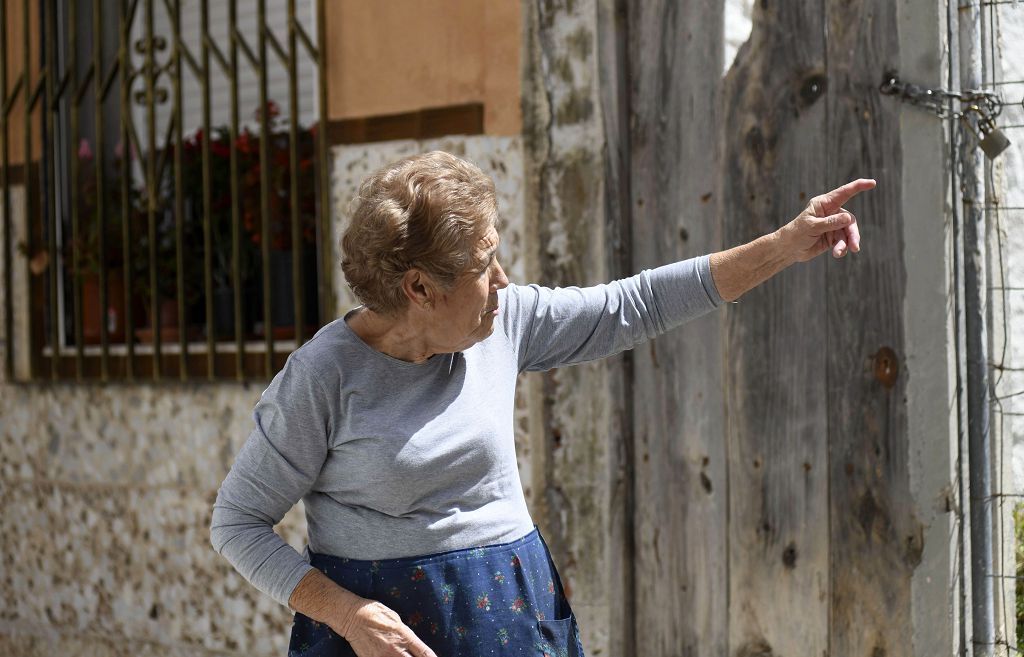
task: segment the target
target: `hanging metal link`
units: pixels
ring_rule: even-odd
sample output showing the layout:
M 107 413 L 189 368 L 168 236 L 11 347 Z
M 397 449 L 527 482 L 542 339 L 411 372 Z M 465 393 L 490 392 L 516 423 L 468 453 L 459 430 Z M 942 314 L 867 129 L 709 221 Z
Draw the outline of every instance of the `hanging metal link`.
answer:
M 884 95 L 895 96 L 908 103 L 933 113 L 940 118 L 958 120 L 973 136 L 988 159 L 993 160 L 1005 151 L 1010 145 L 1010 141 L 998 127 L 995 120 L 1001 112 L 1004 104 L 1000 94 L 982 90 L 973 90 L 952 91 L 940 88 L 929 88 L 901 81 L 895 73 L 887 72 L 878 90 Z
M 901 81 L 895 73 L 887 72 L 879 89 L 882 94 L 896 96 L 908 103 L 925 109 L 944 119 L 962 119 L 967 113 L 975 111 L 984 115 L 987 119 L 994 120 L 1001 113 L 1003 106 L 1002 98 L 996 93 L 980 90 L 972 90 L 952 91 L 940 88 L 929 88 Z M 951 109 L 949 101 L 956 101 L 961 105 L 961 109 Z

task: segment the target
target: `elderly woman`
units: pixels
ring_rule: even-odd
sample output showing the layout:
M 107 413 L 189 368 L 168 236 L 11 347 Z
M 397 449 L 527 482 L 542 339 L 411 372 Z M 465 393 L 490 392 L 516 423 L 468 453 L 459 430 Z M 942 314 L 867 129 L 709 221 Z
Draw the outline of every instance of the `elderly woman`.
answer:
M 807 260 L 831 249 L 835 258 L 860 249 L 856 220 L 841 204 L 875 182 L 861 179 L 814 199 L 800 216 L 775 232 L 743 246 L 663 266 L 623 280 L 584 289 L 511 285 L 498 261 L 497 208 L 493 182 L 475 166 L 446 153 L 434 152 L 397 161 L 363 182 L 342 245 L 344 275 L 363 305 L 323 327 L 312 339 L 292 353 L 254 407 L 255 426 L 218 493 L 211 528 L 212 544 L 249 582 L 296 611 L 289 655 L 476 657 L 484 655 L 583 656 L 576 625 L 553 562 L 525 504 L 514 453 L 513 412 L 516 375 L 601 358 L 632 347 L 732 300 L 792 263 Z M 300 498 L 306 507 L 309 548 L 300 556 L 272 528 Z

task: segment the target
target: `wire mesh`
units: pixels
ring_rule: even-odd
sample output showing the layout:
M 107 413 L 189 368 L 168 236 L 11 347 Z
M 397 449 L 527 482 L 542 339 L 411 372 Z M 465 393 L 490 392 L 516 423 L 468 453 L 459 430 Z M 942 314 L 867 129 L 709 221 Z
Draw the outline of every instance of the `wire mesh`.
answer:
M 1024 80 L 1006 48 L 1024 37 L 1024 4 L 1018 0 L 990 0 L 981 3 L 987 29 L 983 36 L 984 88 L 1000 94 L 1006 109 L 999 124 L 1013 142 L 1004 157 L 985 163 L 986 211 L 990 233 L 988 301 L 991 332 L 989 359 L 990 412 L 992 433 L 993 485 L 990 506 L 994 514 L 993 561 L 997 615 L 995 645 L 995 654 L 1024 654 L 1019 646 L 1022 627 L 1021 609 L 1024 604 L 1024 573 L 1017 562 L 1016 521 L 1024 507 L 1024 493 L 1017 490 L 1010 468 L 1012 444 L 1020 438 L 1018 427 L 1024 423 L 1016 418 L 1024 417 L 1024 345 L 1014 346 L 1012 320 L 1024 307 L 1024 281 L 1012 280 L 1013 263 L 1023 256 L 1008 239 L 1010 226 L 1019 221 L 1024 210 L 1007 181 L 1009 176 L 1024 174 L 1024 163 L 1020 158 L 1024 124 Z

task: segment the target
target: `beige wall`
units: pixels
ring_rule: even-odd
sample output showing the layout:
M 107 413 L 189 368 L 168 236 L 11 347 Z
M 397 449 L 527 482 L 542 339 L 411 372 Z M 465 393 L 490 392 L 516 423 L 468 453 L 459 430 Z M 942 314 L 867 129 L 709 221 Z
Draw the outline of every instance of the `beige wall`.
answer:
M 7 44 L 5 60 L 7 75 L 7 93 L 11 95 L 19 77 L 24 72 L 24 31 L 23 6 L 21 2 L 6 2 Z M 24 163 L 24 128 L 25 124 L 24 107 L 25 89 L 19 92 L 17 103 L 12 104 L 8 128 L 9 150 L 9 162 L 13 165 Z M 38 14 L 33 11 L 30 15 L 30 48 L 32 85 L 33 90 L 40 80 L 38 46 Z M 38 120 L 38 108 L 34 113 L 36 119 L 33 123 L 33 159 L 39 159 L 41 138 Z
M 521 129 L 519 66 L 521 35 L 520 0 L 395 0 L 385 3 L 362 0 L 335 0 L 325 4 L 326 51 L 328 66 L 328 113 L 331 119 L 355 118 L 482 101 L 485 108 L 485 133 L 492 135 L 517 135 Z

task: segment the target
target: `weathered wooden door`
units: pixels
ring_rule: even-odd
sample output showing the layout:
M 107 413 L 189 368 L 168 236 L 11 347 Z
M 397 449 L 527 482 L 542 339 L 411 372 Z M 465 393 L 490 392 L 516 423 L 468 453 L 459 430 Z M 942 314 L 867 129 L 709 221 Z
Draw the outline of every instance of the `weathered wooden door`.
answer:
M 849 205 L 863 225 L 864 251 L 837 261 L 827 254 L 810 263 L 793 266 L 735 304 L 659 339 L 634 354 L 635 537 L 635 655 L 772 655 L 891 656 L 909 654 L 910 576 L 921 557 L 921 530 L 909 503 L 904 379 L 897 368 L 904 345 L 901 312 L 904 287 L 899 189 L 902 163 L 897 108 L 876 92 L 885 70 L 897 64 L 897 4 L 886 0 L 828 0 L 812 3 L 760 0 L 755 4 L 752 33 L 725 78 L 721 78 L 723 3 L 717 0 L 627 2 L 626 74 L 629 92 L 630 222 L 635 270 L 736 245 L 773 231 L 798 214 L 809 198 L 857 177 L 877 177 L 880 187 Z

